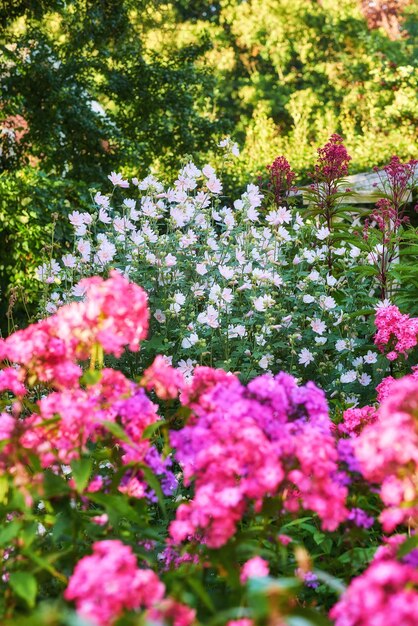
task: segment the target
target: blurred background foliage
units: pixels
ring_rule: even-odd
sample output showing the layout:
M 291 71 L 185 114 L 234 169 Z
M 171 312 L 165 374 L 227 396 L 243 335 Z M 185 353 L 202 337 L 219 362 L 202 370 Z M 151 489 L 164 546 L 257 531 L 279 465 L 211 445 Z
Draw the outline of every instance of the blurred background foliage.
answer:
M 286 155 L 293 168 L 301 172 L 301 182 L 315 159 L 316 150 L 334 131 L 342 134 L 352 159 L 351 173 L 385 164 L 394 152 L 406 160 L 417 155 L 418 89 L 418 4 L 407 0 L 367 3 L 357 0 L 219 0 L 209 3 L 202 0 L 2 0 L 0 4 L 0 258 L 1 318 L 5 320 L 11 285 L 21 286 L 29 306 L 38 292 L 33 269 L 50 251 L 54 219 L 57 227 L 53 240 L 63 245 L 67 235 L 63 217 L 71 210 L 84 208 L 90 199 L 89 187 L 105 188 L 106 175 L 113 169 L 143 178 L 150 168 L 167 179 L 179 166 L 183 155 L 192 154 L 198 163 L 212 158 L 218 139 L 230 133 L 243 150 L 226 179 L 231 194 L 265 170 L 265 166 L 281 153 Z M 17 296 L 18 308 L 23 300 Z

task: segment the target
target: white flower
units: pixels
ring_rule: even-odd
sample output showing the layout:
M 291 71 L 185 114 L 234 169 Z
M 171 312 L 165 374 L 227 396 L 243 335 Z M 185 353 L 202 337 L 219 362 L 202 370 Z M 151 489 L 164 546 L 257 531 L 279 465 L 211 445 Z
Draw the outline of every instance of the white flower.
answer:
M 203 275 L 207 274 L 208 271 L 206 265 L 203 263 L 197 263 L 196 266 L 196 271 L 198 274 L 203 276 Z
M 266 217 L 266 221 L 273 226 L 277 226 L 284 223 L 289 224 L 292 218 L 291 212 L 285 207 L 280 207 L 276 210 L 272 210 Z
M 319 282 L 320 278 L 320 275 L 318 271 L 316 270 L 312 270 L 308 276 L 305 278 L 313 282 Z
M 361 249 L 360 249 L 352 244 L 350 244 L 350 257 L 354 259 L 358 257 L 361 253 Z
M 358 380 L 359 380 L 359 383 L 363 386 L 368 386 L 371 382 L 372 380 L 370 375 L 366 373 L 362 373 Z
M 243 337 L 246 335 L 246 331 L 245 326 L 241 325 L 234 325 L 236 326 L 230 325 L 229 324 L 227 333 L 229 338 L 232 338 Z
M 310 363 L 314 361 L 314 355 L 307 348 L 303 348 L 299 354 L 299 356 L 298 363 L 307 367 Z
M 345 384 L 354 382 L 357 378 L 357 372 L 353 370 L 349 370 L 341 375 L 340 379 L 341 383 Z
M 110 217 L 105 209 L 101 207 L 99 211 L 98 218 L 99 221 L 103 223 L 108 224 L 111 222 L 111 218 Z
M 336 286 L 334 285 L 338 282 L 336 278 L 331 275 L 328 274 L 326 278 L 327 285 L 331 287 Z
M 193 372 L 195 364 L 196 366 L 196 361 L 190 360 L 192 359 L 189 359 L 185 360 L 180 360 L 178 363 L 177 368 L 183 375 L 186 381 L 191 379 Z
M 201 312 L 197 317 L 197 321 L 201 324 L 205 324 L 213 328 L 219 328 L 219 323 L 218 319 L 219 315 L 218 311 L 215 309 L 213 305 L 209 305 L 206 311 Z
M 348 348 L 346 340 L 342 339 L 340 339 L 336 341 L 335 347 L 338 352 L 341 352 L 347 349 Z
M 82 297 L 84 296 L 86 291 L 86 287 L 83 286 L 78 283 L 72 287 L 72 295 L 76 297 Z
M 330 310 L 336 307 L 336 302 L 333 297 L 329 296 L 326 296 L 322 295 L 319 300 L 319 304 L 322 309 L 325 310 Z
M 213 177 L 208 179 L 206 185 L 209 191 L 214 194 L 218 194 L 221 193 L 223 187 L 221 181 L 215 177 Z
M 69 268 L 73 268 L 75 267 L 77 262 L 77 258 L 73 255 L 71 254 L 67 254 L 62 257 L 62 261 L 64 266 Z
M 363 358 L 364 357 L 360 356 L 353 359 L 352 363 L 353 367 L 358 367 L 363 364 Z
M 316 233 L 316 235 L 317 239 L 321 240 L 321 241 L 326 239 L 330 234 L 330 230 L 326 226 L 322 226 Z
M 113 259 L 116 253 L 116 247 L 112 243 L 107 240 L 103 240 L 97 252 L 97 257 L 102 264 L 109 262 Z
M 77 249 L 81 255 L 82 257 L 83 262 L 87 262 L 89 259 L 91 251 L 91 246 L 90 242 L 86 240 L 80 239 L 77 244 Z
M 290 242 L 292 238 L 290 234 L 287 229 L 283 226 L 279 226 L 276 231 L 276 235 L 278 239 L 284 242 Z
M 174 295 L 174 302 L 180 305 L 181 306 L 183 306 L 186 300 L 186 298 L 184 294 L 180 292 L 176 292 Z
M 273 355 L 269 354 L 265 354 L 259 361 L 258 364 L 261 368 L 265 370 L 268 369 L 268 368 L 273 361 L 274 359 Z
M 326 337 L 315 337 L 315 342 L 319 345 L 324 345 L 326 343 L 327 339 Z
M 225 265 L 220 265 L 218 268 L 220 274 L 226 279 L 231 279 L 233 278 L 235 273 L 233 268 L 229 267 Z
M 166 315 L 165 314 L 162 310 L 158 309 L 157 309 L 154 314 L 154 318 L 160 323 L 165 323 L 166 319 Z
M 99 192 L 97 192 L 94 197 L 94 199 L 95 203 L 105 209 L 109 207 L 110 200 L 108 196 L 104 195 L 103 195 Z
M 235 156 L 239 156 L 240 152 L 238 145 L 235 141 L 233 144 L 232 142 L 231 149 L 230 147 L 231 153 Z
M 68 215 L 69 222 L 73 225 L 71 226 L 78 227 L 84 225 L 84 214 L 79 212 L 80 211 L 74 211 Z
M 326 331 L 326 324 L 321 320 L 317 318 L 316 318 L 311 321 L 310 325 L 313 331 L 318 334 L 321 335 Z
M 228 288 L 224 288 L 221 293 L 220 295 L 223 301 L 229 304 L 230 303 L 233 301 L 234 297 L 232 291 L 232 289 Z
M 386 308 L 392 305 L 391 301 L 388 299 L 384 299 L 383 301 L 379 301 L 374 307 L 376 311 L 383 308 Z
M 372 364 L 377 362 L 377 355 L 376 353 L 369 350 L 364 357 L 364 362 L 368 364 Z
M 75 235 L 78 237 L 82 237 L 86 234 L 87 230 L 87 228 L 85 224 L 81 224 L 81 225 L 76 227 L 75 230 Z
M 216 177 L 216 173 L 214 168 L 211 165 L 207 164 L 202 168 L 202 172 L 205 177 L 209 179 Z
M 249 221 L 254 222 L 258 221 L 259 213 L 256 209 L 255 207 L 250 206 L 247 211 L 247 214 L 245 219 L 243 220 L 245 221 Z
M 309 294 L 305 294 L 303 297 L 303 302 L 307 304 L 313 303 L 315 300 L 315 298 L 311 295 Z
M 118 186 L 122 188 L 127 188 L 129 187 L 129 183 L 128 181 L 123 179 L 122 175 L 115 172 L 111 172 L 111 173 L 112 174 L 108 175 L 108 178 L 114 186 Z
M 166 267 L 172 267 L 176 265 L 177 264 L 177 260 L 175 256 L 170 253 L 168 254 L 167 254 L 164 260 Z
M 194 333 L 193 332 L 190 336 L 183 338 L 183 339 L 181 343 L 182 348 L 187 349 L 191 347 L 196 344 L 199 340 L 198 334 Z
M 262 312 L 269 308 L 275 304 L 274 300 L 270 295 L 266 294 L 257 298 L 253 301 L 254 308 L 258 311 Z

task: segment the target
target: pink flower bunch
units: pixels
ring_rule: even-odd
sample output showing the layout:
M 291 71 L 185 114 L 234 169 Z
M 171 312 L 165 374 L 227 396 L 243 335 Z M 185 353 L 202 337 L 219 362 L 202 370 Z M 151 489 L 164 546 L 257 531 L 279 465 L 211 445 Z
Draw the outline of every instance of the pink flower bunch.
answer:
M 384 530 L 390 533 L 398 524 L 407 522 L 411 518 L 416 519 L 418 514 L 417 498 L 418 494 L 417 480 L 418 470 L 418 382 L 415 377 L 407 376 L 393 383 L 388 396 L 382 403 L 378 411 L 378 420 L 364 428 L 358 438 L 353 441 L 354 450 L 362 473 L 367 480 L 380 484 L 380 496 L 386 507 L 380 517 Z
M 266 495 L 281 496 L 284 508 L 296 512 L 301 506 L 319 513 L 324 528 L 334 530 L 346 517 L 345 499 L 347 491 L 334 477 L 337 470 L 337 454 L 324 394 L 312 383 L 299 388 L 294 378 L 282 373 L 273 378 L 267 375 L 256 378 L 245 387 L 233 376 L 206 368 L 196 368 L 196 378 L 181 396 L 182 402 L 190 402 L 194 412 L 186 426 L 180 430 L 171 432 L 171 444 L 176 450 L 176 457 L 183 469 L 186 485 L 194 480 L 195 494 L 192 501 L 178 508 L 176 518 L 170 525 L 170 534 L 174 541 L 179 542 L 202 531 L 209 547 L 220 547 L 234 534 L 236 526 L 251 502 L 259 510 Z
M 179 370 L 169 365 L 163 356 L 158 355 L 150 367 L 145 370 L 141 383 L 147 390 L 154 390 L 157 396 L 163 400 L 174 399 L 178 397 L 179 393 L 184 388 L 184 377 Z
M 366 406 L 361 408 L 351 408 L 346 410 L 343 415 L 343 423 L 339 424 L 338 427 L 339 432 L 352 436 L 358 436 L 365 426 L 376 421 L 377 417 L 376 409 L 370 406 Z
M 417 622 L 418 610 L 418 573 L 417 569 L 407 564 L 402 564 L 394 560 L 377 560 L 364 573 L 353 580 L 339 601 L 330 611 L 330 616 L 335 622 L 335 626 L 385 626 L 389 624 L 408 626 L 415 626 Z
M 244 584 L 248 579 L 253 578 L 267 577 L 269 574 L 269 566 L 267 561 L 259 556 L 255 556 L 244 563 L 241 569 L 240 578 L 241 583 Z
M 150 446 L 149 441 L 142 438 L 145 428 L 159 419 L 156 406 L 148 399 L 143 390 L 129 380 L 120 372 L 110 369 L 104 369 L 98 382 L 84 389 L 65 389 L 51 393 L 38 401 L 39 413 L 19 421 L 20 430 L 24 430 L 19 439 L 22 446 L 35 452 L 40 457 L 42 466 L 47 467 L 57 463 L 68 463 L 85 452 L 88 441 L 95 441 L 106 433 L 103 427 L 103 421 L 115 422 L 118 416 L 130 442 L 119 442 L 124 453 L 121 460 L 127 464 L 133 462 L 143 462 Z
M 159 602 L 164 597 L 165 587 L 154 572 L 148 569 L 138 569 L 137 560 L 130 547 L 117 540 L 105 540 L 93 544 L 93 554 L 82 558 L 77 564 L 64 593 L 64 599 L 75 602 L 77 612 L 84 618 L 88 619 L 96 626 L 111 626 L 124 611 L 138 609 L 143 607 L 148 608 Z
M 294 189 L 293 185 L 296 173 L 292 171 L 290 164 L 284 156 L 279 156 L 274 160 L 272 164 L 267 166 L 267 170 L 269 171 L 270 179 L 269 187 L 271 187 L 274 194 L 275 201 L 278 206 L 289 196 L 291 191 Z
M 387 398 L 390 394 L 393 385 L 398 380 L 391 376 L 388 376 L 383 379 L 376 388 L 377 394 L 377 402 L 380 403 Z M 418 379 L 418 366 L 413 366 L 410 376 L 412 378 Z
M 99 344 L 105 352 L 113 354 L 117 357 L 121 356 L 124 347 L 128 346 L 130 350 L 137 351 L 141 340 L 145 338 L 147 333 L 149 316 L 146 293 L 138 286 L 130 282 L 114 270 L 108 280 L 97 277 L 84 279 L 81 283 L 85 290 L 85 301 L 68 304 L 60 308 L 55 315 L 14 333 L 5 340 L 0 340 L 0 360 L 7 360 L 21 366 L 17 371 L 14 383 L 10 371 L 2 377 L 8 376 L 7 385 L 21 383 L 26 379 L 30 385 L 37 380 L 53 384 L 57 388 L 73 387 L 77 383 L 82 371 L 75 361 L 90 358 L 95 345 Z
M 318 149 L 318 161 L 314 168 L 312 175 L 313 179 L 318 182 L 324 182 L 331 185 L 348 174 L 348 164 L 351 159 L 343 143 L 343 138 L 337 134 L 333 134 L 325 145 Z M 337 189 L 331 189 L 333 194 Z
M 151 623 L 156 626 L 191 626 L 195 621 L 196 615 L 196 611 L 188 606 L 176 601 L 171 598 L 167 598 L 160 602 L 158 605 L 151 608 L 147 611 L 147 623 Z
M 376 345 L 383 353 L 385 346 L 389 346 L 389 353 L 386 355 L 389 360 L 395 360 L 400 354 L 404 354 L 409 350 L 416 346 L 418 341 L 418 318 L 412 318 L 407 314 L 402 314 L 395 305 L 389 305 L 378 309 L 375 319 L 375 323 L 377 330 L 374 339 Z
M 383 168 L 386 176 L 386 180 L 381 177 L 381 189 L 389 195 L 394 206 L 397 211 L 407 200 L 407 192 L 412 189 L 416 183 L 418 171 L 418 160 L 412 159 L 406 163 L 402 163 L 397 155 L 393 155 L 390 160 L 389 164 Z M 379 172 L 379 168 L 375 166 L 374 170 Z

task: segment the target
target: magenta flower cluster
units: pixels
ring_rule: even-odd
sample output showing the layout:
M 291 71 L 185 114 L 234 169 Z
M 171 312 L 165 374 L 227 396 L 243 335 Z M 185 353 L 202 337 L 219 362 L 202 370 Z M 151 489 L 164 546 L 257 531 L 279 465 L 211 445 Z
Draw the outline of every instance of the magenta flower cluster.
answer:
M 379 518 L 386 532 L 392 532 L 398 524 L 407 523 L 411 519 L 416 519 L 418 514 L 418 494 L 416 478 L 418 474 L 418 431 L 416 415 L 418 414 L 418 380 L 412 376 L 403 378 L 392 384 L 389 396 L 384 400 L 379 408 L 377 421 L 365 427 L 361 434 L 354 441 L 355 454 L 360 463 L 361 471 L 366 479 L 380 485 L 380 497 L 386 507 Z
M 388 306 L 379 308 L 376 313 L 375 322 L 377 329 L 374 339 L 376 345 L 382 352 L 388 350 L 386 355 L 388 359 L 392 361 L 397 359 L 400 354 L 405 354 L 418 344 L 418 318 L 412 318 L 407 314 L 402 314 L 398 308 L 392 304 Z
M 315 511 L 320 518 L 324 529 L 335 530 L 348 514 L 345 504 L 347 491 L 336 478 L 338 456 L 333 436 L 324 394 L 312 382 L 300 388 L 293 377 L 283 373 L 273 377 L 266 375 L 256 378 L 245 387 L 235 377 L 206 368 L 196 368 L 195 376 L 191 386 L 181 397 L 183 403 L 193 408 L 193 413 L 186 426 L 180 430 L 171 432 L 171 443 L 175 450 L 175 455 L 183 469 L 186 484 L 194 483 L 194 497 L 190 502 L 181 504 L 170 527 L 170 535 L 177 543 L 201 534 L 209 547 L 220 547 L 234 534 L 238 523 L 250 509 L 260 510 L 265 496 L 276 497 L 278 513 L 285 511 L 297 512 L 300 508 Z

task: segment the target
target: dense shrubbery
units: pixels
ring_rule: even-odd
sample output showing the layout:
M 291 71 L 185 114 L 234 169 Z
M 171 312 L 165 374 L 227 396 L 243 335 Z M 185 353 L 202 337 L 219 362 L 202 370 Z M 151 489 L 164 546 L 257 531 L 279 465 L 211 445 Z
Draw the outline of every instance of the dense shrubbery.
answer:
M 282 156 L 268 168 L 270 183 L 264 191 L 252 183 L 231 206 L 222 202 L 222 182 L 213 167 L 186 162 L 171 188 L 152 175 L 131 181 L 112 171 L 110 196 L 93 189 L 94 211 L 73 211 L 68 217 L 75 231 L 74 246 L 57 261 L 51 254 L 38 269 L 46 317 L 0 341 L 2 412 L 0 416 L 0 505 L 3 560 L 1 615 L 5 625 L 102 626 L 145 624 L 252 626 L 256 624 L 357 626 L 401 619 L 412 626 L 418 614 L 418 583 L 416 550 L 418 439 L 416 423 L 418 388 L 414 351 L 418 343 L 418 318 L 402 313 L 394 303 L 403 290 L 397 256 L 405 241 L 414 246 L 414 230 L 408 227 L 405 204 L 416 183 L 416 162 L 402 164 L 395 156 L 384 170 L 376 208 L 367 215 L 354 213 L 344 181 L 350 157 L 336 134 L 318 152 L 307 208 L 294 206 L 294 172 Z M 239 149 L 227 138 L 221 142 L 226 166 Z
M 2 623 L 13 625 L 70 624 L 109 626 L 113 624 L 265 624 L 327 624 L 327 611 L 336 626 L 367 624 L 402 618 L 402 624 L 413 626 L 417 617 L 416 521 L 418 445 L 416 415 L 418 384 L 415 375 L 398 380 L 386 379 L 379 387 L 380 406 L 348 409 L 338 427 L 331 421 L 324 393 L 312 383 L 300 386 L 290 374 L 261 375 L 244 386 L 233 373 L 199 366 L 188 381 L 160 355 L 136 382 L 102 364 L 106 355 L 120 357 L 125 346 L 136 353 L 147 333 L 149 316 L 146 293 L 114 270 L 108 280 L 92 277 L 81 282 L 86 298 L 59 308 L 54 315 L 12 335 L 0 343 L 0 357 L 4 363 L 0 378 L 4 409 L 1 415 L 1 494 L 3 569 Z M 387 307 L 378 312 L 379 346 L 390 346 L 393 334 L 411 339 L 401 350 L 411 349 L 418 339 L 415 319 L 401 318 L 395 307 Z M 404 524 L 413 530 L 408 539 L 402 532 Z M 382 538 L 378 516 L 385 532 L 396 533 Z

